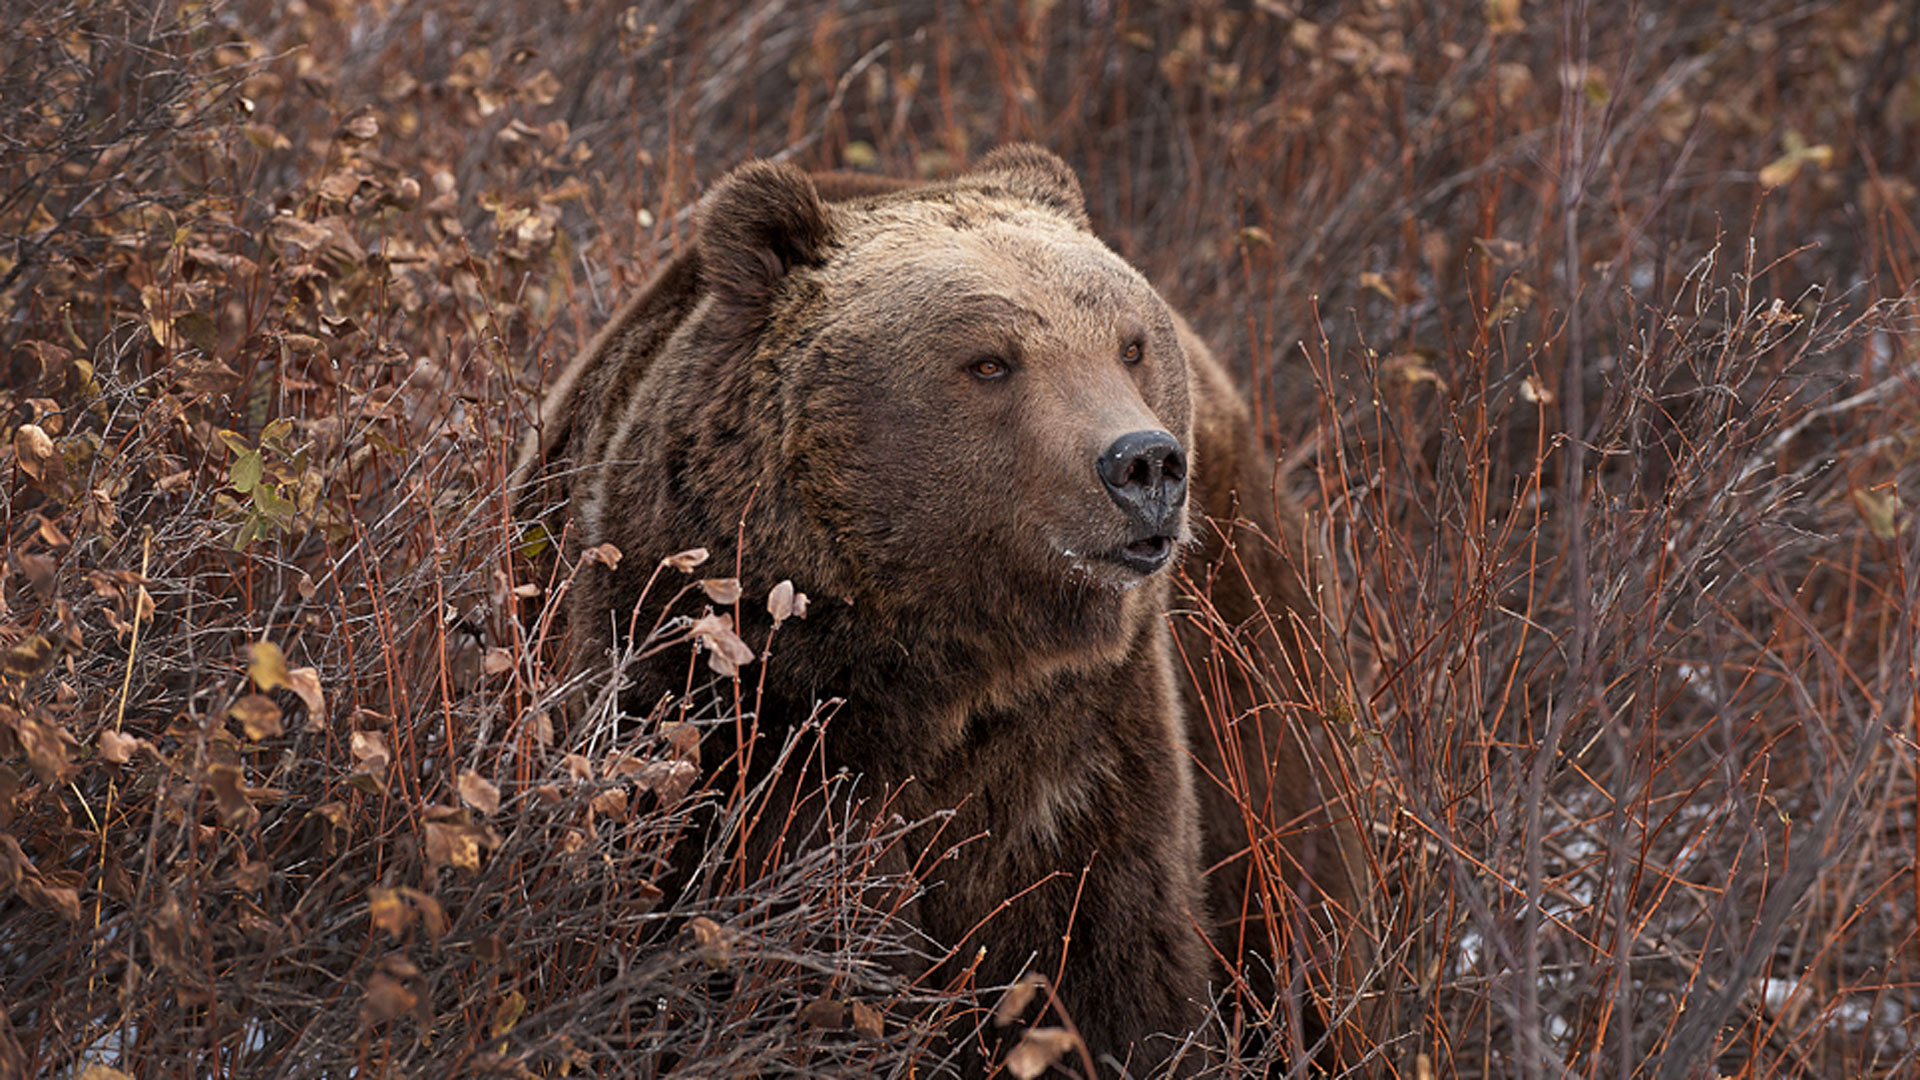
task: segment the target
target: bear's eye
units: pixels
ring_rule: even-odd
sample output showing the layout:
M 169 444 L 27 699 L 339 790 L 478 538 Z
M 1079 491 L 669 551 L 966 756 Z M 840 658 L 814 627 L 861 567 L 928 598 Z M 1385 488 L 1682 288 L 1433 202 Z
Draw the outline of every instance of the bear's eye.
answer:
M 1143 356 L 1143 347 L 1139 341 L 1132 341 L 1125 346 L 1122 356 L 1123 361 L 1130 365 L 1139 363 Z
M 1006 361 L 996 357 L 985 357 L 973 361 L 968 367 L 968 371 L 977 378 L 984 381 L 995 380 L 1005 377 L 1010 371 L 1010 366 Z

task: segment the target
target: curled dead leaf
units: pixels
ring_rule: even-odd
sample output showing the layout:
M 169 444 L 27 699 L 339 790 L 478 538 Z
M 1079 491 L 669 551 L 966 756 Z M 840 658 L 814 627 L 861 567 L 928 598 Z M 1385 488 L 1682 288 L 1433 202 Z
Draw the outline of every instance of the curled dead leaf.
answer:
M 774 622 L 777 627 L 794 614 L 794 606 L 795 588 L 791 580 L 782 580 L 770 591 L 767 602 L 767 609 Z
M 699 581 L 700 586 L 712 602 L 719 605 L 732 605 L 738 603 L 741 597 L 741 587 L 737 578 L 710 578 Z
M 265 695 L 256 693 L 243 696 L 230 707 L 229 715 L 240 723 L 248 738 L 255 741 L 283 734 L 279 705 Z
M 0 705 L 0 726 L 10 725 L 15 739 L 24 753 L 38 780 L 45 785 L 52 786 L 67 779 L 72 770 L 71 752 L 78 744 L 66 729 L 41 712 L 21 713 Z
M 245 826 L 258 818 L 258 813 L 248 796 L 241 767 L 234 764 L 215 764 L 208 767 L 207 774 L 208 785 L 214 793 L 221 820 L 230 826 Z
M 1042 1074 L 1063 1056 L 1079 1047 L 1079 1040 L 1065 1029 L 1056 1027 L 1030 1028 L 1023 1036 L 1019 1044 L 1008 1055 L 1005 1062 L 1008 1072 L 1020 1080 L 1032 1080 Z
M 498 675 L 513 670 L 515 665 L 512 653 L 507 649 L 495 646 L 488 649 L 484 655 L 482 662 L 482 671 L 488 675 Z
M 431 895 L 410 887 L 403 887 L 398 891 L 410 901 L 430 939 L 437 944 L 450 925 L 443 906 Z
M 622 557 L 621 550 L 611 543 L 605 543 L 586 549 L 582 553 L 582 563 L 598 563 L 606 566 L 609 570 L 616 569 Z
M 500 794 L 497 786 L 470 770 L 464 770 L 458 776 L 456 782 L 459 796 L 462 801 L 483 813 L 492 814 L 498 812 L 500 801 Z
M 692 724 L 684 722 L 670 722 L 662 726 L 661 732 L 671 753 L 679 759 L 697 764 L 700 757 L 699 750 L 701 738 L 699 728 Z
M 685 573 L 691 573 L 693 569 L 706 562 L 709 556 L 708 550 L 703 547 L 695 547 L 669 556 L 662 560 L 663 564 Z
M 334 829 L 344 832 L 350 831 L 348 811 L 345 802 L 331 801 L 319 805 L 309 812 L 312 816 L 317 816 L 328 822 Z
M 357 764 L 366 769 L 373 771 L 384 771 L 392 759 L 386 744 L 384 734 L 377 731 L 354 731 L 350 738 L 350 751 Z
M 996 1026 L 1005 1027 L 1017 1021 L 1024 1015 L 1039 991 L 1045 987 L 1045 978 L 1037 973 L 1030 972 L 1024 975 L 1006 990 L 994 1010 L 993 1019 Z
M 595 813 L 610 818 L 623 818 L 628 805 L 628 795 L 624 788 L 613 787 L 596 794 L 589 802 L 590 809 Z
M 708 917 L 695 917 L 688 925 L 687 932 L 693 943 L 694 948 L 704 962 L 716 969 L 724 969 L 732 963 L 734 946 L 738 936 L 736 932 L 720 925 Z
M 694 621 L 689 630 L 690 636 L 708 651 L 708 666 L 718 674 L 729 677 L 737 675 L 739 667 L 752 661 L 756 655 L 735 632 L 731 615 L 708 614 Z
M 639 790 L 656 792 L 662 806 L 671 806 L 686 797 L 699 777 L 699 768 L 686 760 L 649 762 L 639 778 Z
M 15 838 L 7 833 L 0 833 L 0 887 L 8 886 L 29 905 L 64 916 L 71 921 L 79 921 L 82 916 L 77 889 L 49 885 Z
M 97 745 L 100 758 L 115 764 L 127 764 L 138 750 L 150 747 L 147 742 L 136 737 L 126 736 L 109 729 L 101 730 Z
M 36 424 L 28 423 L 17 428 L 13 438 L 16 465 L 33 480 L 58 479 L 60 460 L 52 439 L 45 430 Z
M 324 726 L 326 718 L 325 698 L 317 670 L 312 667 L 303 667 L 289 670 L 291 688 L 307 708 L 309 728 L 316 728 Z

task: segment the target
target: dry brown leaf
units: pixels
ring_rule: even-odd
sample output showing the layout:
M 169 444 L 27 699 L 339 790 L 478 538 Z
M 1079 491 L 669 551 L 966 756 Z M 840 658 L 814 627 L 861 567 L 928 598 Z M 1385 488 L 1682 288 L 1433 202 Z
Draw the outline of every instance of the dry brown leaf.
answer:
M 37 520 L 36 533 L 49 547 L 58 548 L 69 546 L 71 542 L 70 538 L 61 530 L 55 522 L 40 515 L 33 515 Z M 100 572 L 94 571 L 89 573 L 89 578 Z
M 25 679 L 36 675 L 52 662 L 56 653 L 54 643 L 44 634 L 34 633 L 0 654 L 0 672 L 18 679 Z
M 724 969 L 732 963 L 734 945 L 737 938 L 736 932 L 721 926 L 708 917 L 702 916 L 693 919 L 688 925 L 687 931 L 702 960 L 714 969 Z
M 292 689 L 306 707 L 308 714 L 308 723 L 311 728 L 324 726 L 326 715 L 325 698 L 317 669 L 309 666 L 289 670 L 289 677 Z
M 436 898 L 417 889 L 409 887 L 403 887 L 398 891 L 411 902 L 431 940 L 437 943 L 446 932 L 450 925 L 443 907 Z
M 729 677 L 737 675 L 739 667 L 751 662 L 755 657 L 753 650 L 735 633 L 731 616 L 722 614 L 708 614 L 694 621 L 688 633 L 707 650 L 709 667 L 718 674 Z
M 661 805 L 669 806 L 677 803 L 687 795 L 699 777 L 699 771 L 696 765 L 684 760 L 649 762 L 639 780 L 639 788 L 643 791 L 652 790 L 658 795 Z
M 65 728 L 40 713 L 18 713 L 0 706 L 0 724 L 11 719 L 14 735 L 39 781 L 49 787 L 64 781 L 72 771 L 71 750 L 78 745 Z
M 126 736 L 109 729 L 102 729 L 98 741 L 98 754 L 102 759 L 115 764 L 127 764 L 135 753 L 149 745 L 146 741 L 136 737 Z
M 350 736 L 350 751 L 358 767 L 365 771 L 377 774 L 384 772 L 391 760 L 391 755 L 386 745 L 384 734 L 376 731 L 356 731 Z
M 624 788 L 614 787 L 601 792 L 591 799 L 589 805 L 593 812 L 602 816 L 613 818 L 620 818 L 624 816 L 628 803 L 628 795 Z
M 471 770 L 464 770 L 458 776 L 456 782 L 458 793 L 462 801 L 483 813 L 490 814 L 498 812 L 500 800 L 499 790 L 495 785 Z
M 419 1003 L 418 995 L 403 983 L 384 971 L 376 971 L 367 981 L 366 996 L 362 1009 L 363 1018 L 370 1022 L 379 1022 L 389 1020 L 412 1011 Z
M 663 725 L 661 731 L 669 749 L 674 756 L 682 760 L 697 764 L 700 757 L 699 750 L 701 738 L 699 728 L 693 724 L 682 722 L 671 722 Z
M 77 1080 L 135 1080 L 130 1074 L 108 1066 L 99 1064 L 92 1064 L 79 1074 Z
M 249 646 L 248 674 L 260 691 L 264 693 L 276 689 L 294 689 L 284 654 L 276 644 L 263 640 Z
M 795 588 L 791 580 L 782 580 L 770 591 L 767 602 L 767 609 L 777 627 L 794 614 L 794 604 Z
M 240 722 L 248 738 L 255 741 L 284 734 L 280 709 L 274 701 L 262 694 L 250 694 L 242 697 L 229 708 L 229 715 Z
M 376 928 L 383 930 L 392 938 L 400 938 L 415 918 L 414 909 L 403 898 L 397 889 L 376 887 L 369 890 L 369 919 Z
M 699 582 L 702 589 L 713 603 L 724 606 L 738 603 L 741 597 L 741 587 L 737 578 L 708 578 Z
M 453 865 L 469 871 L 478 870 L 480 849 L 477 840 L 465 827 L 438 822 L 427 822 L 425 826 L 426 841 L 425 846 L 429 862 L 436 866 Z
M 796 1018 L 799 1025 L 808 1028 L 827 1030 L 837 1030 L 846 1026 L 846 1017 L 847 1009 L 845 1004 L 828 996 L 822 996 L 801 1007 Z
M 1055 1027 L 1029 1029 L 1014 1050 L 1008 1054 L 1005 1064 L 1008 1071 L 1019 1080 L 1032 1080 L 1042 1074 L 1063 1056 L 1077 1048 L 1079 1040 L 1064 1029 Z
M 1525 24 L 1521 16 L 1521 0 L 1485 0 L 1485 12 L 1489 33 L 1496 36 L 1509 35 L 1525 30 Z
M 344 832 L 350 831 L 348 811 L 345 802 L 335 801 L 329 801 L 314 808 L 310 813 L 327 821 L 336 829 Z
M 234 764 L 215 764 L 208 767 L 207 774 L 208 783 L 214 794 L 222 821 L 231 826 L 240 826 L 249 824 L 258 817 L 258 812 L 249 800 L 241 767 Z
M 1045 985 L 1045 977 L 1031 972 L 1024 975 L 1008 988 L 996 1006 L 993 1015 L 995 1026 L 1006 1027 L 1017 1021 L 1024 1015 L 1038 993 Z
M 663 564 L 685 573 L 691 573 L 693 569 L 706 562 L 709 556 L 708 550 L 703 547 L 697 547 L 679 552 L 662 560 Z
M 239 891 L 256 892 L 265 887 L 271 876 L 271 865 L 265 861 L 256 860 L 234 869 L 224 880 L 224 885 L 228 888 Z
M 430 864 L 436 867 L 450 865 L 469 871 L 478 871 L 481 851 L 498 846 L 499 838 L 485 827 L 460 820 L 429 821 L 425 823 L 425 847 Z
M 35 481 L 57 478 L 59 458 L 52 439 L 43 428 L 36 424 L 28 423 L 17 428 L 13 438 L 16 465 Z
M 861 1036 L 872 1039 L 881 1039 L 884 1035 L 884 1024 L 882 1014 L 876 1009 L 864 1003 L 856 1001 L 849 1004 L 852 1017 L 852 1027 Z
M 582 755 L 570 753 L 563 757 L 563 762 L 572 778 L 577 781 L 589 781 L 593 779 L 594 771 L 590 761 Z
M 609 570 L 616 569 L 622 557 L 621 551 L 614 545 L 610 543 L 605 543 L 586 549 L 581 553 L 583 563 L 599 563 L 606 566 Z
M 488 675 L 497 675 L 513 670 L 515 665 L 512 652 L 502 647 L 491 647 L 485 653 L 482 662 L 482 671 Z

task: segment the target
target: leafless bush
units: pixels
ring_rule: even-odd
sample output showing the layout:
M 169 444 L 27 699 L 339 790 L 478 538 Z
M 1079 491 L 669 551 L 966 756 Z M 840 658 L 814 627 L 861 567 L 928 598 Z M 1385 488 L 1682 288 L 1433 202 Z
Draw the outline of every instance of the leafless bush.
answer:
M 708 5 L 106 4 L 24 3 L 0 47 L 0 326 L 6 576 L 0 583 L 0 1075 L 466 1073 L 928 1074 L 944 1068 L 937 1033 L 987 1023 L 968 987 L 922 986 L 906 973 L 952 946 L 910 934 L 911 879 L 875 873 L 880 853 L 929 844 L 937 820 L 819 833 L 766 873 L 741 873 L 739 821 L 756 805 L 859 806 L 847 780 L 803 792 L 691 786 L 688 729 L 751 720 L 730 687 L 685 730 L 576 704 L 549 606 L 571 571 L 553 556 L 565 516 L 517 513 L 503 482 L 541 380 L 677 242 L 702 185 L 745 156 L 937 176 L 1002 140 L 1039 139 L 1080 169 L 1097 229 L 1231 356 L 1343 569 L 1353 670 L 1335 699 L 1268 703 L 1351 718 L 1329 785 L 1371 810 L 1380 909 L 1342 929 L 1375 939 L 1373 978 L 1350 986 L 1292 954 L 1276 976 L 1322 1002 L 1363 1075 L 1903 1076 L 1916 1048 L 1914 666 L 1915 308 L 1919 16 L 1890 1 L 1751 5 L 1736 19 L 1706 5 L 1336 4 L 773 4 L 736 12 Z M 1297 1008 L 1228 990 L 1196 1043 L 1220 1076 L 1308 1055 Z

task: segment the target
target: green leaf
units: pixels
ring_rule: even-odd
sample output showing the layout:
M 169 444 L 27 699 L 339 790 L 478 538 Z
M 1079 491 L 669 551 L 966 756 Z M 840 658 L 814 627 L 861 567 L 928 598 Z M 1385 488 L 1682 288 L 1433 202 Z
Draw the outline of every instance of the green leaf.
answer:
M 537 558 L 553 546 L 553 537 L 543 522 L 536 521 L 526 524 L 523 528 L 519 551 L 522 556 L 529 559 Z
M 261 456 L 257 450 L 248 449 L 236 459 L 231 469 L 230 482 L 232 487 L 244 494 L 255 490 L 261 479 L 263 471 L 263 464 Z

